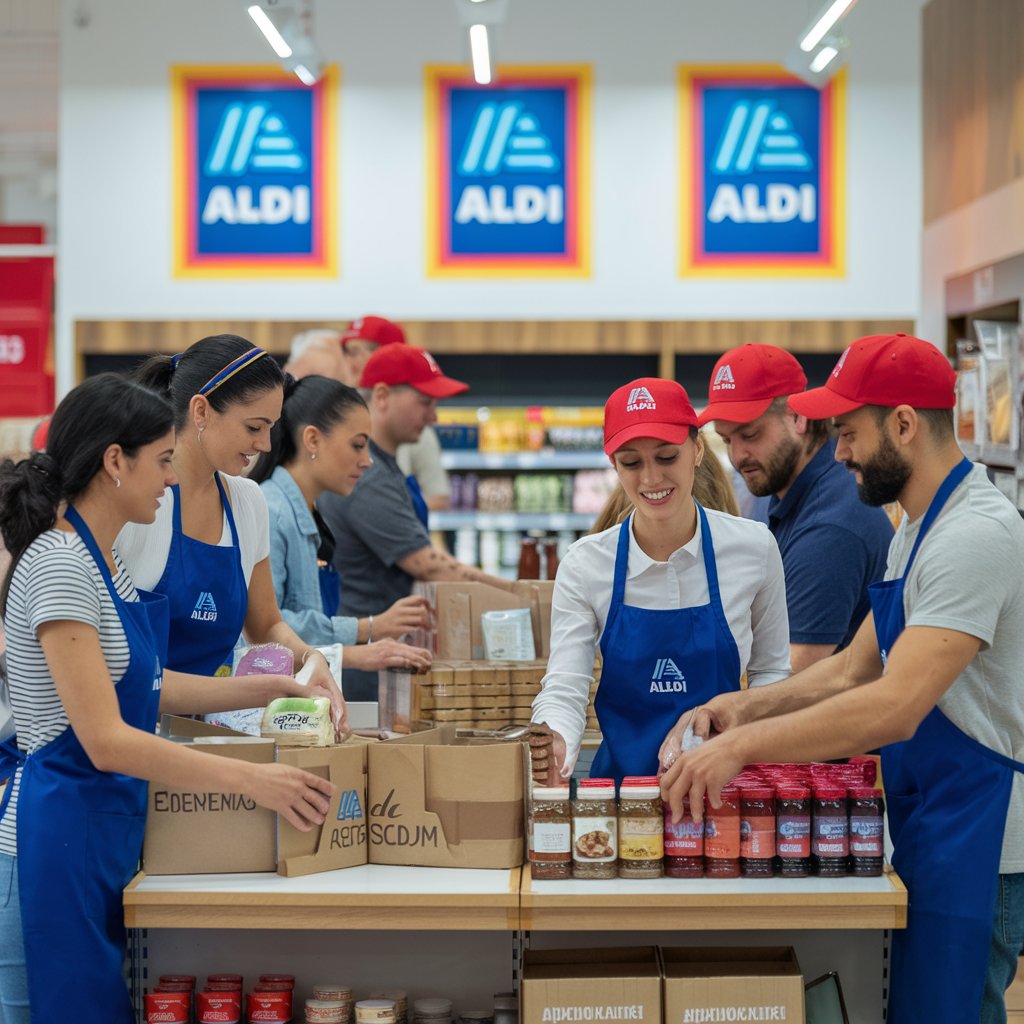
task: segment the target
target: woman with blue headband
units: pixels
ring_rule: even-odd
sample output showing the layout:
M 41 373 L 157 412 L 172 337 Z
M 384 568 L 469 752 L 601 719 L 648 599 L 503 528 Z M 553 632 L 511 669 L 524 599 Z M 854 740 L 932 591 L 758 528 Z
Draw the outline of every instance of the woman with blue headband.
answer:
M 179 483 L 167 489 L 153 525 L 130 524 L 118 537 L 117 550 L 140 588 L 166 595 L 170 606 L 169 668 L 202 675 L 229 674 L 233 649 L 242 631 L 251 643 L 278 643 L 292 651 L 296 668 L 313 660 L 313 681 L 329 687 L 335 696 L 335 725 L 341 727 L 345 705 L 323 656 L 300 638 L 282 618 L 276 602 L 269 559 L 269 525 L 267 507 L 259 486 L 242 475 L 259 454 L 270 450 L 270 430 L 282 413 L 284 375 L 272 357 L 241 337 L 224 334 L 201 339 L 177 357 L 153 356 L 136 372 L 138 381 L 167 395 L 174 411 L 176 435 L 174 470 Z

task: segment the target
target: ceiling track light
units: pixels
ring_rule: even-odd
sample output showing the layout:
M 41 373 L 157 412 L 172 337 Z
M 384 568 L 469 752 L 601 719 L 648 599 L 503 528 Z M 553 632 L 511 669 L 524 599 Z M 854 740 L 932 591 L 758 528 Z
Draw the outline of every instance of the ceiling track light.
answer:
M 489 85 L 492 81 L 492 75 L 490 55 L 490 50 L 487 25 L 481 24 L 473 24 L 469 29 L 470 48 L 474 80 L 481 85 Z
M 819 50 L 812 60 L 809 65 L 811 72 L 817 74 L 824 70 L 838 55 L 838 50 L 834 46 L 826 45 Z
M 253 4 L 247 8 L 248 13 L 279 58 L 286 59 L 292 56 L 293 51 L 271 19 L 259 4 Z
M 831 0 L 823 9 L 805 32 L 800 41 L 800 49 L 806 53 L 812 52 L 839 20 L 847 14 L 857 0 Z

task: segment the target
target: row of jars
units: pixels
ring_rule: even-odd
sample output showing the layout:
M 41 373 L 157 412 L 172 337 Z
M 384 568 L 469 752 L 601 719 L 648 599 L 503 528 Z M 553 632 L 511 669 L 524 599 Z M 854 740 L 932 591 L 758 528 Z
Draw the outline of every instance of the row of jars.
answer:
M 535 788 L 532 795 L 529 849 L 532 877 L 540 880 L 634 878 L 731 878 L 742 877 L 870 876 L 882 874 L 884 851 L 884 803 L 881 790 L 871 787 L 788 783 L 773 785 L 758 780 L 725 786 L 717 809 L 706 798 L 702 820 L 693 821 L 688 798 L 677 823 L 655 777 L 626 777 L 621 784 L 618 801 L 613 779 L 590 779 L 579 782 L 574 800 L 568 786 Z

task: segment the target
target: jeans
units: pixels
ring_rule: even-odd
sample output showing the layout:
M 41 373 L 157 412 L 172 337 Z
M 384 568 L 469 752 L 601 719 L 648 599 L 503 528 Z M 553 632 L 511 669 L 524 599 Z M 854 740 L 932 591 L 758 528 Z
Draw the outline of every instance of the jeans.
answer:
M 1024 951 L 1024 873 L 1000 875 L 996 903 L 988 969 L 979 1024 L 1006 1024 L 1007 1018 L 1004 994 L 1014 979 L 1018 966 L 1018 958 Z
M 29 1024 L 30 1018 L 26 967 L 22 932 L 16 857 L 0 852 L 0 1023 L 5 1024 Z

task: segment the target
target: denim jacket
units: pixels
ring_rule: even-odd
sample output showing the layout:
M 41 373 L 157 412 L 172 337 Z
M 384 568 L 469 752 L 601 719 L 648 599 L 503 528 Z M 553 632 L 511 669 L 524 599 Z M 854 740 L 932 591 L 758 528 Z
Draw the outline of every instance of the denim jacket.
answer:
M 313 516 L 296 482 L 283 466 L 278 466 L 269 478 L 261 484 L 267 503 L 270 521 L 270 560 L 276 599 L 283 618 L 302 639 L 312 645 L 340 644 L 353 646 L 357 641 L 358 620 L 354 618 L 338 616 L 330 617 L 323 615 L 319 584 L 317 557 L 320 539 Z

